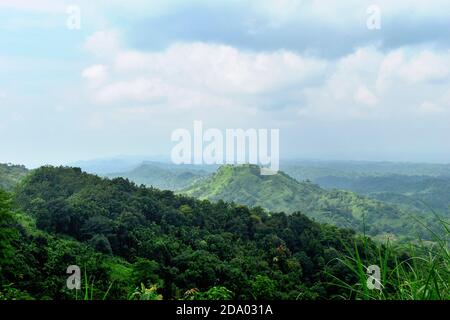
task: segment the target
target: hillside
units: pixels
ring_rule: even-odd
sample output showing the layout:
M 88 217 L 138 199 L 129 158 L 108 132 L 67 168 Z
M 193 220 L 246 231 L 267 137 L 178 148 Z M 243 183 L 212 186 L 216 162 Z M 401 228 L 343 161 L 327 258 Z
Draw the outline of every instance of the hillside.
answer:
M 179 190 L 185 188 L 193 183 L 200 178 L 205 176 L 209 173 L 201 169 L 196 169 L 184 166 L 166 165 L 161 163 L 151 162 L 145 162 L 131 170 L 119 173 L 112 173 L 105 175 L 110 178 L 122 177 L 130 180 L 138 184 L 143 184 L 147 186 L 152 186 L 159 189 L 170 190 Z
M 259 167 L 252 165 L 246 165 L 238 166 L 226 165 L 219 168 L 217 172 L 209 177 L 200 180 L 182 192 L 187 195 L 202 199 L 208 199 L 212 201 L 217 201 L 221 199 L 225 201 L 231 201 L 253 207 L 259 206 L 270 211 L 281 211 L 289 213 L 297 210 L 295 204 L 302 203 L 308 203 L 317 196 L 326 191 L 314 184 L 306 182 L 299 182 L 282 172 L 280 172 L 276 175 L 260 175 L 260 171 Z
M 380 245 L 351 231 L 317 223 L 300 213 L 288 215 L 222 202 L 213 203 L 151 188 L 140 187 L 121 178 L 111 180 L 84 173 L 79 168 L 43 167 L 31 172 L 11 195 L 0 189 L 0 300 L 42 299 L 46 300 L 87 299 L 153 300 L 166 299 L 186 300 L 351 299 L 448 299 L 448 242 L 444 236 L 436 248 L 415 246 L 407 248 Z M 386 268 L 381 280 L 387 289 L 380 292 L 361 290 L 360 283 L 366 283 L 366 275 L 357 271 L 375 263 Z M 66 268 L 71 265 L 80 266 L 82 274 L 81 290 L 69 290 L 66 285 L 67 277 Z M 255 168 L 237 168 L 242 174 Z M 313 192 L 316 186 L 312 185 L 304 193 Z M 437 279 L 430 286 L 429 278 Z M 292 182 L 288 176 L 281 177 Z
M 334 276 L 356 282 L 355 275 L 341 267 L 336 258 L 345 253 L 343 245 L 363 247 L 352 231 L 317 224 L 301 214 L 268 214 L 261 210 L 219 202 L 215 204 L 151 188 L 139 187 L 121 178 L 110 180 L 87 174 L 76 168 L 43 167 L 32 172 L 20 186 L 14 196 L 15 210 L 11 210 L 7 194 L 0 192 L 0 247 L 5 255 L 0 255 L 0 283 L 10 284 L 0 290 L 0 298 L 74 299 L 75 293 L 67 290 L 65 268 L 74 264 L 82 266 L 95 289 L 94 298 L 128 299 L 142 296 L 141 283 L 146 289 L 146 299 L 157 298 L 160 293 L 165 299 L 194 299 L 198 298 L 229 299 L 295 299 L 300 295 L 305 299 L 329 298 L 344 293 L 336 286 L 330 285 L 329 272 L 333 272 Z M 374 244 L 368 241 L 364 247 L 368 259 L 376 255 Z M 129 296 L 134 290 L 138 290 L 135 296 Z
M 0 164 L 0 189 L 7 190 L 11 190 L 28 172 L 28 171 L 24 166 L 18 165 L 4 164 Z
M 341 177 L 335 176 L 328 176 L 317 179 L 317 183 L 326 188 L 331 189 L 346 189 L 376 199 L 397 204 L 410 209 L 425 212 L 429 212 L 433 210 L 444 216 L 449 216 L 450 200 L 450 177 L 446 176 L 441 176 L 387 175 L 382 176 Z
M 247 205 L 252 207 L 259 206 L 271 211 L 282 211 L 288 213 L 299 211 L 319 222 L 332 224 L 337 226 L 351 228 L 360 232 L 364 231 L 373 236 L 380 236 L 386 234 L 391 234 L 401 237 L 409 237 L 426 236 L 427 232 L 410 216 L 417 213 L 408 212 L 394 205 L 361 196 L 349 191 L 336 190 L 328 191 L 310 182 L 299 182 L 282 172 L 271 176 L 260 176 L 258 166 L 245 165 L 243 166 L 223 166 L 211 177 L 204 178 L 182 192 L 187 195 L 214 201 L 221 199 Z M 425 220 L 428 225 L 432 226 L 431 218 L 421 215 L 420 219 Z
M 440 176 L 450 176 L 450 164 L 417 163 L 403 162 L 385 162 L 363 161 L 338 161 L 304 160 L 290 160 L 281 162 L 281 169 L 285 172 L 299 181 L 310 180 L 319 183 L 318 179 L 329 176 L 350 178 L 361 177 L 373 177 L 391 175 L 416 176 L 418 175 L 435 177 Z

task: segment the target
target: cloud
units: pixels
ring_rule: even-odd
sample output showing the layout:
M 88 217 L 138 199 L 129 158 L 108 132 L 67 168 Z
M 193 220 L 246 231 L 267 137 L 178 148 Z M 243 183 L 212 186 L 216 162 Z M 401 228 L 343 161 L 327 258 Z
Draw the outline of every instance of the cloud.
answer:
M 378 99 L 377 98 L 368 88 L 364 86 L 360 86 L 354 96 L 354 98 L 357 103 L 361 103 L 367 105 L 374 105 L 378 103 Z
M 394 81 L 400 81 L 411 84 L 438 81 L 446 80 L 450 74 L 450 53 L 448 52 L 435 53 L 428 50 L 419 51 L 414 54 L 409 53 L 409 57 L 405 56 L 408 54 L 404 49 L 399 49 L 387 55 L 382 62 L 381 71 L 379 77 L 379 87 L 382 87 Z
M 177 43 L 160 52 L 144 52 L 124 50 L 119 50 L 108 68 L 112 71 L 111 80 L 100 88 L 91 91 L 94 101 L 106 104 L 127 103 L 140 103 L 151 104 L 164 102 L 185 107 L 188 100 L 190 106 L 194 107 L 193 102 L 199 103 L 198 107 L 224 105 L 231 103 L 240 104 L 257 105 L 259 98 L 288 94 L 295 92 L 324 74 L 327 64 L 322 60 L 300 55 L 284 50 L 272 52 L 259 52 L 245 51 L 226 45 L 202 43 Z M 84 71 L 85 76 L 93 76 L 103 69 L 98 66 L 92 66 Z
M 108 72 L 108 67 L 104 65 L 100 64 L 96 64 L 98 65 L 94 65 L 87 68 L 82 71 L 82 77 L 88 80 L 89 84 L 93 87 L 97 87 L 103 83 L 104 83 L 107 78 Z
M 420 112 L 419 113 L 427 115 L 441 114 L 446 111 L 445 110 L 445 109 L 432 102 L 428 101 L 425 101 L 420 105 L 418 111 Z
M 447 31 L 450 27 L 450 1 L 431 0 L 424 4 L 421 0 L 405 1 L 376 1 L 381 10 L 381 30 L 368 30 L 366 24 L 368 16 L 366 9 L 375 3 L 370 0 L 333 1 L 332 5 L 326 0 L 283 0 L 237 1 L 226 1 L 215 1 L 213 5 L 198 1 L 189 2 L 189 5 L 180 3 L 168 7 L 157 15 L 144 9 L 138 18 L 126 20 L 127 28 L 127 36 L 134 48 L 141 50 L 152 50 L 165 48 L 175 42 L 218 42 L 242 49 L 272 51 L 280 48 L 299 53 L 312 52 L 321 57 L 330 58 L 340 58 L 352 53 L 356 48 L 376 45 L 386 51 L 391 51 L 401 47 L 431 44 L 445 48 L 450 48 L 450 35 Z
M 430 115 L 437 115 L 443 103 L 435 98 L 445 95 L 450 69 L 450 53 L 444 50 L 422 49 L 418 47 L 406 47 L 386 52 L 376 46 L 362 47 L 337 60 L 325 59 L 306 54 L 302 55 L 285 49 L 270 51 L 253 51 L 222 44 L 198 42 L 175 43 L 165 49 L 153 51 L 131 50 L 120 46 L 121 40 L 116 35 L 113 50 L 102 51 L 103 57 L 92 51 L 104 64 L 92 66 L 84 70 L 83 75 L 89 84 L 95 82 L 97 86 L 89 85 L 88 94 L 94 104 L 119 107 L 133 106 L 134 110 L 163 107 L 170 110 L 204 110 L 210 108 L 219 114 L 226 109 L 248 110 L 277 113 L 282 122 L 290 122 L 288 112 L 293 112 L 304 118 L 345 120 L 350 119 L 375 119 L 406 116 L 410 117 L 425 112 Z M 434 101 L 434 107 L 428 104 L 417 107 L 417 101 Z M 104 37 L 102 32 L 88 38 Z
M 120 47 L 119 32 L 114 30 L 108 30 L 104 31 L 98 31 L 87 37 L 85 41 L 83 46 L 85 50 L 97 57 L 106 58 L 104 57 L 114 56 L 117 51 Z
M 344 121 L 352 118 L 393 119 L 404 121 L 408 118 L 418 117 L 420 113 L 424 113 L 435 116 L 444 111 L 446 105 L 450 105 L 450 99 L 445 99 L 450 83 L 449 73 L 450 67 L 450 52 L 443 50 L 432 50 L 413 47 L 400 48 L 386 53 L 375 47 L 358 48 L 354 53 L 337 60 L 334 65 L 330 66 L 326 79 L 322 85 L 314 86 L 305 89 L 306 104 L 300 108 L 299 115 L 303 117 L 311 117 L 340 120 Z M 420 105 L 417 101 L 429 101 Z
M 310 77 L 324 71 L 325 63 L 320 60 L 306 57 L 284 50 L 272 52 L 253 52 L 243 51 L 230 46 L 201 43 L 175 44 L 161 54 L 147 54 L 147 63 L 137 65 L 146 68 L 150 72 L 156 72 L 166 79 L 174 76 L 178 81 L 206 89 L 211 92 L 245 94 L 256 94 L 295 84 L 301 84 L 308 81 Z M 118 65 L 123 65 L 119 60 Z M 127 60 L 128 56 L 122 57 Z
M 101 150 L 108 153 L 127 152 L 132 142 L 138 151 L 168 145 L 161 135 L 175 127 L 190 125 L 193 119 L 204 119 L 207 126 L 280 128 L 292 153 L 320 151 L 339 154 L 351 144 L 359 156 L 361 148 L 400 150 L 443 150 L 449 133 L 450 97 L 448 90 L 450 83 L 450 2 L 442 0 L 377 1 L 382 13 L 381 30 L 371 31 L 366 28 L 366 8 L 374 2 L 370 0 L 335 1 L 331 6 L 329 0 L 240 1 L 236 0 L 200 1 L 167 0 L 107 1 L 76 1 L 82 11 L 82 30 L 72 31 L 66 29 L 66 4 L 56 0 L 16 1 L 0 1 L 3 25 L 9 28 L 1 35 L 5 60 L 0 62 L 8 103 L 0 97 L 1 120 L 5 122 L 5 129 L 17 138 L 11 141 L 9 156 L 16 157 L 18 147 L 31 155 L 49 159 L 69 153 L 76 157 Z M 77 136 L 64 152 L 57 148 L 51 151 L 50 141 L 59 146 Z M 39 132 L 40 145 L 22 132 Z M 14 123 L 7 122 L 12 110 L 23 116 Z M 38 114 L 41 121 L 34 121 Z
M 27 0 L 16 0 L 12 1 L 8 0 L 0 0 L 0 8 L 20 10 L 24 11 L 43 12 L 64 12 L 65 6 L 61 1 L 55 0 L 35 0 L 31 1 Z
M 420 82 L 424 82 L 445 80 L 450 74 L 450 53 L 442 54 L 436 54 L 428 50 L 426 50 L 421 52 L 403 65 L 400 66 L 399 71 L 400 74 L 406 81 L 415 83 Z

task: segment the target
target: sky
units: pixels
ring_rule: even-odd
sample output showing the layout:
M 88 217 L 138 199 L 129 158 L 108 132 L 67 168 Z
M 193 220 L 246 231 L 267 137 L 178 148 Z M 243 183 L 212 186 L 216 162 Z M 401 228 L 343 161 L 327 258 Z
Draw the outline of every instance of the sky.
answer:
M 301 158 L 430 162 L 450 162 L 450 1 L 399 0 L 393 1 L 338 0 L 178 1 L 174 0 L 136 1 L 0 0 L 0 162 L 20 163 L 30 166 L 71 163 L 78 160 L 128 155 L 169 155 L 172 147 L 171 133 L 178 128 L 192 129 L 194 120 L 202 121 L 204 128 L 233 129 L 280 129 L 280 156 L 287 158 Z M 80 21 L 79 28 L 74 28 L 74 21 Z

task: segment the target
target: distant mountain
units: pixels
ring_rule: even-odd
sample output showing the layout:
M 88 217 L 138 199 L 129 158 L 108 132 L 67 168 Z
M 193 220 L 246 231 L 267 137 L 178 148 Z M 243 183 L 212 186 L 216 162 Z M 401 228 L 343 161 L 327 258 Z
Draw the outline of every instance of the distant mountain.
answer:
M 0 189 L 7 190 L 5 191 L 10 191 L 26 174 L 27 176 L 28 171 L 25 167 L 25 166 L 20 165 L 4 164 L 0 164 Z
M 408 208 L 424 211 L 434 210 L 443 215 L 450 215 L 450 176 L 426 176 L 387 175 L 383 176 L 342 177 L 333 176 L 329 176 L 318 178 L 315 182 L 328 189 L 344 189 L 353 191 L 359 194 L 366 195 L 372 198 L 401 205 Z
M 143 155 L 127 156 L 119 156 L 104 158 L 100 158 L 88 160 L 81 160 L 74 162 L 69 163 L 66 165 L 73 167 L 79 167 L 84 171 L 88 173 L 100 175 L 102 176 L 110 173 L 130 171 L 143 163 L 152 161 L 153 162 L 161 162 L 161 163 L 170 161 L 170 158 L 163 156 L 147 156 Z
M 351 228 L 357 231 L 364 231 L 373 236 L 388 234 L 413 237 L 418 234 L 423 235 L 427 234 L 408 212 L 394 205 L 384 203 L 380 201 L 361 196 L 349 191 L 336 190 L 328 191 L 308 181 L 300 182 L 282 172 L 271 176 L 264 176 L 260 175 L 259 167 L 252 165 L 235 166 L 227 165 L 219 168 L 217 172 L 211 176 L 198 181 L 186 189 L 182 193 L 202 199 L 231 201 L 253 207 L 258 206 L 273 212 L 280 211 L 291 213 L 299 211 L 320 222 L 333 224 L 338 226 Z M 420 216 L 420 220 L 427 220 L 427 224 L 431 226 L 430 217 Z
M 231 201 L 242 204 L 254 207 L 259 206 L 271 211 L 279 211 L 290 212 L 295 211 L 297 206 L 294 204 L 310 202 L 312 197 L 327 192 L 314 184 L 306 182 L 299 182 L 282 172 L 275 175 L 260 175 L 260 167 L 253 165 L 244 165 L 240 166 L 224 165 L 218 169 L 216 173 L 209 177 L 200 180 L 182 193 L 202 199 Z
M 209 174 L 209 172 L 193 166 L 180 166 L 169 164 L 154 162 L 146 162 L 131 170 L 120 173 L 112 173 L 105 175 L 110 178 L 121 177 L 126 178 L 138 184 L 143 184 L 147 186 L 152 186 L 159 189 L 173 190 L 173 191 L 182 189 L 187 187 L 200 178 Z
M 450 164 L 417 163 L 403 162 L 383 162 L 361 161 L 334 161 L 312 160 L 288 160 L 281 163 L 281 169 L 288 174 L 300 181 L 309 179 L 317 183 L 321 183 L 318 179 L 329 176 L 353 178 L 355 177 L 376 176 L 395 175 L 418 176 L 416 175 L 431 176 L 446 176 L 450 177 Z

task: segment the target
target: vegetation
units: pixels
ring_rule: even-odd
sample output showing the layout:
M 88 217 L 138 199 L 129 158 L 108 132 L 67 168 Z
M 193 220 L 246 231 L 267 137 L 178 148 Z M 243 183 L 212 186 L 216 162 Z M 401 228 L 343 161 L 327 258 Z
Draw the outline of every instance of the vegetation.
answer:
M 399 205 L 408 210 L 412 210 L 427 213 L 433 210 L 444 216 L 450 216 L 449 206 L 450 202 L 450 176 L 424 176 L 386 175 L 384 176 L 341 177 L 331 176 L 320 178 L 316 181 L 325 188 L 342 189 L 349 190 L 379 200 L 392 203 Z
M 408 211 L 395 205 L 361 196 L 349 191 L 337 190 L 328 191 L 308 181 L 299 182 L 281 171 L 275 175 L 265 176 L 259 175 L 259 167 L 251 165 L 242 166 L 223 166 L 215 174 L 196 183 L 182 192 L 188 195 L 202 199 L 231 201 L 253 207 L 258 206 L 271 211 L 282 211 L 289 213 L 300 211 L 319 222 L 332 224 L 341 227 L 350 228 L 359 232 L 382 238 L 388 236 L 405 239 L 430 238 L 428 230 L 416 222 L 416 218 L 425 221 L 426 225 L 435 231 L 439 229 L 439 223 L 430 213 L 418 215 L 416 211 Z
M 383 300 L 389 299 L 402 300 L 450 300 L 450 277 L 449 224 L 442 220 L 442 226 L 445 236 L 441 237 L 432 233 L 436 240 L 432 244 L 423 242 L 418 245 L 410 245 L 406 247 L 399 247 L 387 242 L 383 251 L 379 252 L 377 264 L 380 268 L 379 290 L 370 290 L 369 280 L 365 271 L 369 267 L 361 258 L 360 253 L 352 247 L 347 247 L 347 254 L 338 260 L 359 278 L 356 283 L 350 283 L 344 279 L 340 279 L 330 274 L 336 285 L 347 290 L 346 294 L 341 298 L 348 299 Z
M 129 171 L 121 173 L 114 173 L 106 175 L 111 178 L 122 177 L 130 180 L 138 184 L 142 184 L 160 189 L 169 190 L 178 190 L 186 188 L 200 178 L 206 176 L 207 172 L 203 170 L 188 168 L 184 166 L 171 166 L 158 163 L 144 163 L 139 166 Z
M 42 167 L 29 173 L 10 193 L 0 190 L 0 299 L 119 299 L 142 300 L 177 299 L 193 300 L 232 299 L 256 300 L 265 299 L 449 299 L 449 271 L 448 221 L 440 219 L 440 233 L 424 225 L 430 235 L 430 240 L 415 244 L 388 243 L 383 245 L 351 230 L 314 222 L 301 213 L 268 212 L 260 207 L 249 207 L 220 200 L 213 202 L 137 185 L 121 177 L 110 180 L 82 172 L 79 168 L 56 167 Z M 286 182 L 293 188 L 298 184 L 304 188 L 302 197 L 324 197 L 331 202 L 329 192 L 311 183 L 299 183 L 282 172 L 279 176 L 261 177 L 268 186 L 276 186 L 281 193 Z M 82 271 L 81 290 L 69 290 L 66 284 L 68 276 L 66 270 L 69 265 L 78 265 Z M 366 266 L 380 265 L 382 291 L 368 288 Z M 251 166 L 236 168 L 223 167 L 219 172 L 223 179 L 231 177 L 226 172 L 232 172 L 232 181 L 221 181 L 232 185 L 241 181 L 235 172 L 248 176 L 255 168 Z M 353 201 L 369 201 L 350 193 L 343 193 Z
M 331 176 L 336 177 L 347 177 L 351 178 L 358 177 L 373 177 L 391 175 L 414 176 L 450 176 L 450 164 L 415 163 L 405 162 L 382 162 L 360 161 L 306 161 L 286 161 L 281 164 L 281 169 L 299 181 L 308 180 L 318 182 L 318 179 Z
M 20 180 L 22 178 L 28 173 L 28 171 L 24 166 L 8 164 L 1 164 L 0 162 L 0 189 L 7 190 L 12 190 L 13 188 Z
M 109 180 L 84 173 L 79 169 L 44 167 L 34 171 L 18 186 L 14 199 L 17 206 L 16 212 L 4 207 L 15 218 L 9 225 L 18 231 L 15 237 L 2 241 L 13 250 L 8 260 L 2 261 L 2 287 L 6 295 L 15 290 L 36 299 L 76 299 L 75 293 L 66 288 L 66 268 L 70 265 L 79 265 L 87 274 L 84 288 L 89 288 L 87 298 L 102 299 L 108 291 L 108 298 L 128 299 L 130 295 L 140 299 L 150 293 L 141 288 L 154 288 L 150 291 L 167 299 L 181 299 L 188 298 L 203 299 L 217 297 L 239 299 L 264 299 L 327 298 L 339 292 L 338 288 L 327 285 L 328 277 L 324 269 L 327 263 L 336 259 L 343 248 L 341 242 L 350 243 L 355 240 L 354 232 L 320 225 L 297 213 L 288 216 L 282 213 L 269 214 L 260 208 L 253 209 L 220 201 L 215 204 L 151 188 L 139 187 L 122 178 Z M 136 288 L 140 288 L 140 294 L 135 294 Z

